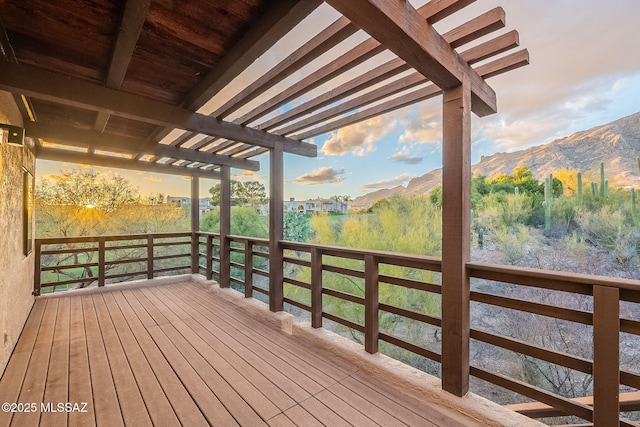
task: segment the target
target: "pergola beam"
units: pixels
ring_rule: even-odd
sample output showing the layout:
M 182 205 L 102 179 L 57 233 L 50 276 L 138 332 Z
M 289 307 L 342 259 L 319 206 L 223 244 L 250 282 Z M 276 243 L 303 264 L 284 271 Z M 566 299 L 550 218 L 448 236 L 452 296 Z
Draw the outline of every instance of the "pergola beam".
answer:
M 141 139 L 106 134 L 94 131 L 76 128 L 71 126 L 57 125 L 41 122 L 29 122 L 25 124 L 26 135 L 39 138 L 64 145 L 71 145 L 106 151 L 120 152 L 126 154 L 147 154 L 162 157 L 166 157 L 193 162 L 200 162 L 208 164 L 225 165 L 244 170 L 258 171 L 260 167 L 259 162 L 187 149 L 167 145 L 159 144 L 143 153 L 139 151 L 146 141 Z
M 325 124 L 302 133 L 295 134 L 293 137 L 301 140 L 315 136 L 383 114 L 387 113 L 412 104 L 440 95 L 442 91 L 436 85 L 432 84 L 428 86 L 406 94 L 370 108 Z M 398 82 L 393 82 L 378 89 L 314 116 L 309 120 L 299 122 L 279 131 L 288 134 L 306 128 L 321 121 L 330 119 L 346 112 L 360 107 L 406 89 L 411 86 L 427 82 L 418 72 Z M 482 77 L 492 77 L 514 69 L 527 65 L 529 61 L 528 51 L 524 49 L 478 67 L 478 71 Z
M 258 129 L 271 130 L 289 121 L 294 120 L 322 107 L 326 106 L 378 83 L 395 76 L 411 68 L 406 62 L 397 58 L 381 65 L 363 75 L 357 77 L 328 92 L 327 92 L 257 126 Z M 498 7 L 465 23 L 444 34 L 443 38 L 452 46 L 456 48 L 505 26 L 505 14 L 502 8 Z M 283 132 L 275 132 L 279 134 L 286 134 Z
M 152 172 L 166 174 L 186 176 L 197 176 L 210 179 L 220 179 L 220 174 L 216 171 L 210 171 L 197 168 L 189 168 L 182 166 L 174 166 L 133 159 L 129 159 L 67 150 L 54 149 L 46 147 L 39 147 L 37 155 L 38 159 L 48 160 L 71 163 L 84 164 L 96 166 Z
M 124 80 L 126 73 L 145 21 L 151 0 L 127 0 L 124 6 L 124 10 L 118 35 L 105 82 L 105 86 L 114 89 L 120 88 Z M 94 125 L 95 130 L 101 132 L 104 130 L 110 116 L 107 112 L 99 112 Z
M 472 93 L 472 111 L 479 116 L 485 116 L 497 112 L 496 95 L 492 88 L 463 60 L 437 31 L 405 0 L 325 0 L 333 7 L 401 58 L 443 90 L 451 89 L 460 85 L 465 76 L 469 77 Z
M 33 66 L 2 63 L 0 67 L 0 88 L 65 105 L 97 111 L 104 111 L 114 115 L 166 127 L 172 127 L 213 136 L 222 137 L 249 144 L 272 149 L 277 144 L 282 144 L 284 151 L 313 158 L 317 155 L 317 146 L 266 132 L 223 121 L 178 107 L 135 95 L 107 88 L 60 74 L 43 70 Z
M 335 77 L 346 72 L 363 62 L 386 50 L 376 39 L 369 38 L 352 49 L 304 78 L 242 116 L 238 120 L 234 120 L 234 123 L 245 125 L 260 118 L 298 96 L 317 87 Z M 476 0 L 443 0 L 441 1 L 432 1 L 417 9 L 420 15 L 431 23 L 441 20 Z M 471 21 L 443 35 L 448 42 L 447 36 L 454 41 L 458 33 L 465 33 L 466 38 L 478 30 L 464 30 L 474 25 Z M 502 13 L 502 23 L 499 27 L 504 26 L 504 13 Z M 476 32 L 476 38 L 488 33 L 481 34 Z M 496 21 L 484 26 L 495 25 Z M 478 21 L 481 17 L 471 20 Z

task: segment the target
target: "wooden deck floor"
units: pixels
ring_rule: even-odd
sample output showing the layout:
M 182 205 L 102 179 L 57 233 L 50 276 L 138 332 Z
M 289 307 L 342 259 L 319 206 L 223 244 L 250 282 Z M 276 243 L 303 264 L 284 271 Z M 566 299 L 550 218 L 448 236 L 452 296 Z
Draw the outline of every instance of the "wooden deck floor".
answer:
M 37 300 L 0 383 L 0 402 L 27 404 L 31 412 L 0 412 L 0 426 L 69 425 L 187 426 L 226 425 L 258 426 L 363 426 L 374 425 L 397 426 L 468 426 L 476 423 L 444 408 L 433 407 L 415 397 L 376 380 L 345 360 L 286 334 L 206 291 L 199 283 L 175 284 Z M 46 409 L 58 409 L 56 403 L 79 404 L 69 412 L 53 412 Z

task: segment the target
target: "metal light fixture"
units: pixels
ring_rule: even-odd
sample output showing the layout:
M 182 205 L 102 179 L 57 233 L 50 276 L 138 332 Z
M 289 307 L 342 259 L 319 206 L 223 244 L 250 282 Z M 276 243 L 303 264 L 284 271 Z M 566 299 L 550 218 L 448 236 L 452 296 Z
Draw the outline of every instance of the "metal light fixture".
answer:
M 18 146 L 24 146 L 24 138 L 25 132 L 24 128 L 16 126 L 5 124 L 0 124 L 0 133 L 7 135 L 6 140 L 8 144 Z M 4 135 L 0 135 L 3 143 L 5 139 Z

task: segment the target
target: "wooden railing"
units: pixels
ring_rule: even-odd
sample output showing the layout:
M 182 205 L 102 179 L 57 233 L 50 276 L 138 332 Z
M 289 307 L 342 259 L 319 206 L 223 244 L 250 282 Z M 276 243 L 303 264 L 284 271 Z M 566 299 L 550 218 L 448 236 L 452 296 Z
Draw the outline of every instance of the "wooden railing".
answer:
M 183 271 L 190 272 L 192 267 L 188 260 L 193 256 L 190 248 L 192 233 L 168 233 L 110 236 L 35 239 L 35 262 L 34 295 L 39 295 L 43 292 L 50 292 L 58 288 L 83 288 L 94 284 L 100 287 L 108 283 L 119 282 L 139 278 L 152 278 L 156 276 Z
M 480 366 L 473 359 L 468 371 L 473 376 L 538 402 L 522 408 L 522 412 L 534 418 L 572 415 L 605 426 L 613 425 L 630 426 L 634 424 L 620 417 L 619 411 L 636 411 L 640 409 L 636 390 L 640 389 L 640 371 L 634 366 L 621 366 L 621 343 L 637 352 L 640 347 L 640 282 L 636 281 L 468 262 L 467 271 L 471 281 L 471 327 L 467 332 L 472 341 L 472 351 L 483 345 L 524 358 L 585 374 L 592 383 L 593 396 L 570 398 L 541 385 L 524 381 L 522 375 L 506 372 L 491 366 Z M 446 307 L 440 307 L 441 283 L 441 263 L 440 258 L 282 241 L 278 243 L 283 252 L 283 278 L 285 308 L 307 314 L 314 329 L 333 323 L 347 327 L 370 354 L 378 352 L 380 343 L 386 343 L 437 363 L 441 362 L 441 346 L 447 346 L 447 337 L 438 336 L 442 324 L 451 314 Z M 36 239 L 36 293 L 42 288 L 80 282 L 95 282 L 101 287 L 106 281 L 138 275 L 152 277 L 156 274 L 188 269 L 219 281 L 222 287 L 235 286 L 248 297 L 273 298 L 269 290 L 269 240 L 200 232 L 70 239 Z M 568 349 L 557 349 L 548 343 L 517 334 L 514 330 L 499 330 L 506 322 L 490 322 L 493 316 L 525 316 L 531 316 L 531 327 L 542 319 L 554 321 L 562 331 Z M 402 322 L 423 325 L 425 338 L 434 331 L 435 340 L 413 339 L 401 331 L 395 334 L 383 327 L 384 316 L 392 316 Z M 40 276 L 49 271 L 65 269 L 89 269 L 93 274 L 78 280 L 40 282 Z M 61 265 L 41 265 L 41 258 L 90 252 L 98 254 L 84 262 L 65 262 Z M 139 271 L 112 273 L 108 267 L 132 263 L 144 265 Z M 158 268 L 153 262 L 190 257 L 192 263 Z M 387 299 L 391 288 L 404 290 L 411 295 L 402 302 Z M 176 250 L 168 254 L 154 253 L 155 248 L 174 246 L 184 248 L 191 244 L 191 252 Z M 112 253 L 125 250 L 142 251 L 147 255 L 117 258 Z M 577 342 L 588 343 L 580 354 L 576 354 L 570 344 Z M 619 395 L 621 391 L 626 393 L 621 405 Z M 336 307 L 351 307 L 339 313 Z M 340 287 L 335 283 L 352 284 Z

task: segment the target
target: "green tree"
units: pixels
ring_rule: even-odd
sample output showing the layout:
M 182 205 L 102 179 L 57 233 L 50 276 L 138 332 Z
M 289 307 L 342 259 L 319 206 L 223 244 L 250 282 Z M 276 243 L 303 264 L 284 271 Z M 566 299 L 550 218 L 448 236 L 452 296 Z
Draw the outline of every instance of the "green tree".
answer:
M 313 235 L 313 229 L 307 216 L 294 210 L 287 210 L 284 214 L 284 227 L 283 232 L 284 236 L 284 240 L 303 242 L 308 242 Z
M 263 202 L 266 198 L 265 185 L 257 181 L 249 181 L 245 182 L 234 180 L 230 181 L 231 204 L 234 206 L 243 206 L 249 203 L 255 208 L 255 206 Z M 221 184 L 219 183 L 209 189 L 210 194 L 212 195 L 211 199 L 214 206 L 220 206 L 221 188 Z
M 231 209 L 231 218 L 230 231 L 232 235 L 251 237 L 268 238 L 268 230 L 263 220 L 254 209 L 245 207 L 235 207 Z M 200 230 L 210 232 L 220 232 L 220 208 L 205 213 L 201 218 L 200 223 Z

